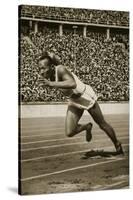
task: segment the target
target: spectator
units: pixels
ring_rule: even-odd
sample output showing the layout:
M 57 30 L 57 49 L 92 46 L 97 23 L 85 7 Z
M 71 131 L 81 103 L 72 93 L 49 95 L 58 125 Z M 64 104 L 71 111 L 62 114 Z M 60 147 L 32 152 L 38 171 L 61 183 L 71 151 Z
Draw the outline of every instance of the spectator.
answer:
M 47 19 L 53 19 L 71 21 L 79 21 L 92 23 L 99 24 L 113 25 L 122 26 L 128 26 L 129 24 L 129 13 L 124 11 L 113 11 L 97 10 L 85 9 L 67 8 L 56 7 L 52 7 L 36 6 L 25 5 L 21 6 L 21 15 L 25 17 L 29 17 Z
M 21 79 L 20 83 L 21 91 L 21 97 L 22 101 L 65 101 L 63 95 L 59 92 L 56 94 L 54 90 L 49 92 L 49 88 L 39 88 L 38 80 L 38 56 L 44 49 L 50 51 L 54 52 L 62 58 L 61 62 L 68 67 L 78 75 L 83 82 L 92 86 L 98 95 L 100 100 L 121 101 L 129 99 L 128 82 L 129 78 L 128 71 L 128 53 L 129 55 L 128 48 L 123 49 L 122 45 L 118 44 L 117 39 L 117 35 L 111 35 L 110 40 L 106 41 L 106 36 L 104 33 L 96 32 L 91 31 L 87 32 L 87 37 L 85 38 L 79 34 L 75 35 L 70 30 L 61 37 L 59 35 L 56 30 L 46 27 L 44 33 L 40 32 L 36 33 L 30 32 L 28 39 L 22 35 L 21 39 L 20 50 L 21 54 L 20 65 L 20 71 Z M 128 47 L 128 36 L 126 40 L 126 44 Z M 122 32 L 118 37 L 123 37 Z M 113 40 L 115 36 L 116 40 Z

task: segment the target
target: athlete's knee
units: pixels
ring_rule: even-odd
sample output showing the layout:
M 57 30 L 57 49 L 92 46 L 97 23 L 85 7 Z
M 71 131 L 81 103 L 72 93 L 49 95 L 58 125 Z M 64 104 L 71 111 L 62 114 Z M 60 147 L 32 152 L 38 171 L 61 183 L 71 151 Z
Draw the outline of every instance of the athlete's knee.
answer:
M 72 132 L 66 132 L 66 136 L 69 137 L 73 137 L 74 135 L 74 133 Z

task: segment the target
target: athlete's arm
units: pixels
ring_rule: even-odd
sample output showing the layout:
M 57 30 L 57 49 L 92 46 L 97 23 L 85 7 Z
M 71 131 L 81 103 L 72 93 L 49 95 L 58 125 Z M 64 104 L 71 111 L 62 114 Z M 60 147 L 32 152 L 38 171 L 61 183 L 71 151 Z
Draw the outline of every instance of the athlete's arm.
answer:
M 49 86 L 52 87 L 64 89 L 72 89 L 76 88 L 76 83 L 71 73 L 71 72 L 68 71 L 64 66 L 60 66 L 58 69 L 58 73 L 57 71 L 59 79 L 59 80 L 58 82 L 54 81 L 49 81 L 45 79 L 44 82 L 44 84 Z

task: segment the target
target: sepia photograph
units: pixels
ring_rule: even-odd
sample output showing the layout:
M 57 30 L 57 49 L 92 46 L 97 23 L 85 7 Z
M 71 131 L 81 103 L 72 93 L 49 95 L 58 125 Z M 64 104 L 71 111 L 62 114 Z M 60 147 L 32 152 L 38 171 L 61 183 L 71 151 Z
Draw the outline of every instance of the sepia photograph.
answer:
M 19 178 L 18 182 L 19 188 L 19 194 L 24 195 L 60 193 L 91 191 L 100 191 L 117 189 L 129 189 L 130 186 L 129 181 L 129 113 L 129 52 L 130 47 L 129 36 L 129 12 L 120 10 L 110 10 L 60 7 L 56 7 L 40 5 L 18 5 L 19 45 L 18 68 L 19 73 L 18 77 L 19 85 L 19 131 L 18 135 L 19 159 Z

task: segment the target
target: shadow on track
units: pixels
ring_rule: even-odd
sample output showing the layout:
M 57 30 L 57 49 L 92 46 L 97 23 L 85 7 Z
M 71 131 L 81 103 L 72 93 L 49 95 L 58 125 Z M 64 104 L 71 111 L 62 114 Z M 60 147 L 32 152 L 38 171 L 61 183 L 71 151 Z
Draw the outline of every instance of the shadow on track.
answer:
M 109 157 L 121 155 L 116 152 L 112 151 L 97 150 L 92 150 L 87 152 L 86 152 L 82 158 L 80 159 L 87 159 L 95 157 L 100 157 L 98 158 L 102 157 L 106 157 L 104 158 Z

